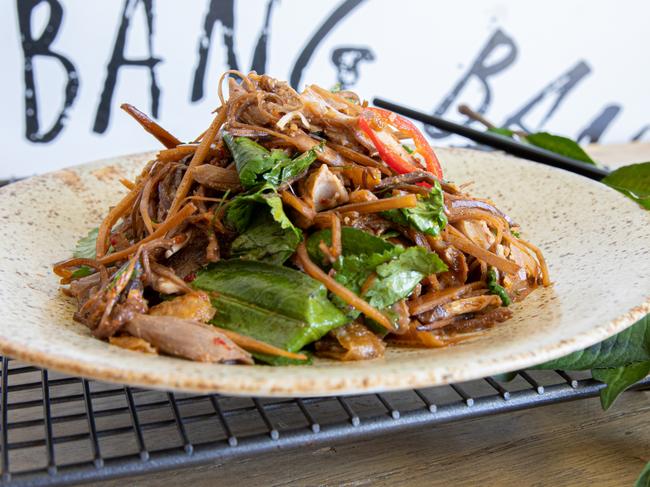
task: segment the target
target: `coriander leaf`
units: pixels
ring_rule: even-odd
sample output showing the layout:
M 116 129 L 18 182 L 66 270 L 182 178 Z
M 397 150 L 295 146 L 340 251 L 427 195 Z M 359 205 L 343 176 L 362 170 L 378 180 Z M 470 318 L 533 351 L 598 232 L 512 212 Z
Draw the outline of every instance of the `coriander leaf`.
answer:
M 416 207 L 396 209 L 382 212 L 383 216 L 388 219 L 403 226 L 412 227 L 428 235 L 437 236 L 443 230 L 447 223 L 447 218 L 444 213 L 444 196 L 440 184 L 436 181 L 428 196 L 417 195 L 418 201 Z
M 230 134 L 224 131 L 223 139 L 231 153 L 233 157 L 242 186 L 247 189 L 252 187 L 262 182 L 262 175 L 274 168 L 280 161 L 290 159 L 283 151 L 275 151 L 271 152 L 251 139 L 246 137 L 234 137 Z
M 648 462 L 640 474 L 634 485 L 634 487 L 650 487 L 650 462 Z
M 217 312 L 211 322 L 218 326 L 238 332 L 292 352 L 299 351 L 307 344 L 317 340 L 332 329 L 345 324 L 349 321 L 342 312 L 327 299 L 327 291 L 322 284 L 303 273 L 289 268 L 260 262 L 241 260 L 224 260 L 211 265 L 198 272 L 192 286 L 210 293 L 211 300 Z
M 650 209 L 650 161 L 644 163 L 634 164 L 622 167 L 614 171 L 601 180 L 601 182 L 626 195 L 638 203 L 646 209 Z
M 606 410 L 611 406 L 618 396 L 628 388 L 644 378 L 650 373 L 650 361 L 646 361 L 615 368 L 598 369 L 592 370 L 592 378 L 608 385 L 601 391 L 600 396 L 602 409 Z
M 511 304 L 511 300 L 505 289 L 498 284 L 495 268 L 490 267 L 487 277 L 487 287 L 491 294 L 498 295 L 501 299 L 502 305 L 507 307 Z
M 515 134 L 515 132 L 514 131 L 504 127 L 491 127 L 487 129 L 487 131 L 493 133 L 503 136 L 513 138 Z
M 225 220 L 228 225 L 234 228 L 237 232 L 242 233 L 247 229 L 253 218 L 254 211 L 264 205 L 268 207 L 273 218 L 284 229 L 289 229 L 295 233 L 298 237 L 302 237 L 299 229 L 295 227 L 286 215 L 284 211 L 281 199 L 273 187 L 268 183 L 255 190 L 246 194 L 236 196 L 235 198 L 228 203 Z
M 650 361 L 650 314 L 646 316 L 627 329 L 603 341 L 585 349 L 534 367 L 534 368 L 541 369 L 584 370 L 602 368 L 615 368 L 639 362 Z
M 73 252 L 73 258 L 81 258 L 94 259 L 96 256 L 96 242 L 99 228 L 95 228 L 90 230 L 86 236 L 79 239 Z
M 337 93 L 341 91 L 342 87 L 341 83 L 340 82 L 337 82 L 330 88 L 330 92 L 333 93 Z
M 562 136 L 555 135 L 545 132 L 540 132 L 527 135 L 524 140 L 530 144 L 550 151 L 559 154 L 587 163 L 596 165 L 593 160 L 577 143 L 570 139 Z
M 354 255 L 380 253 L 393 249 L 394 245 L 386 241 L 367 232 L 351 227 L 342 227 L 341 232 L 341 243 L 343 255 Z M 318 247 L 322 240 L 328 247 L 331 246 L 331 229 L 325 229 L 316 232 L 309 236 L 307 240 L 307 249 L 311 259 L 317 263 L 323 262 L 324 256 Z
M 233 241 L 231 247 L 231 257 L 260 261 L 280 265 L 284 263 L 294 252 L 300 242 L 300 235 L 290 229 L 285 229 L 267 213 L 262 213 L 254 218 L 250 226 Z

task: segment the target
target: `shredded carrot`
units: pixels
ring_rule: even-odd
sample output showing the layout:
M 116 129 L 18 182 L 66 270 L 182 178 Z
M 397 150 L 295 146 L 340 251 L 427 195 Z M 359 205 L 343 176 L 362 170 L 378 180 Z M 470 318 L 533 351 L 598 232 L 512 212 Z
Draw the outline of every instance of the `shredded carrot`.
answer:
M 315 211 L 311 208 L 301 199 L 297 197 L 287 190 L 285 190 L 280 192 L 280 194 L 282 201 L 293 208 L 310 221 L 315 217 Z
M 388 318 L 378 310 L 362 299 L 353 292 L 337 282 L 329 276 L 310 260 L 306 248 L 305 243 L 301 242 L 297 249 L 297 257 L 305 272 L 311 277 L 321 282 L 327 289 L 345 302 L 359 311 L 369 318 L 375 321 L 385 328 L 390 331 L 395 331 L 395 328 Z
M 360 290 L 360 296 L 365 296 L 365 295 L 376 280 L 377 276 L 376 272 L 372 272 L 364 282 L 361 287 Z
M 336 213 L 331 213 L 331 245 L 330 252 L 333 258 L 336 259 L 342 254 L 341 229 L 341 223 L 340 219 Z
M 308 358 L 305 354 L 290 352 L 253 338 L 249 336 L 240 334 L 236 332 L 215 326 L 214 328 L 232 340 L 236 344 L 247 351 L 261 353 L 275 356 L 279 356 L 291 359 L 301 360 L 305 360 Z
M 360 153 L 350 148 L 328 141 L 327 145 L 348 159 L 364 166 L 372 167 L 378 169 L 382 173 L 388 176 L 392 176 L 393 174 L 385 165 L 384 163 L 377 161 L 366 155 Z
M 119 107 L 133 117 L 145 130 L 151 134 L 167 148 L 172 148 L 182 143 L 174 136 L 142 112 L 130 104 L 124 103 Z
M 451 225 L 448 225 L 445 230 L 446 234 L 444 238 L 455 247 L 464 252 L 495 267 L 501 271 L 510 274 L 516 274 L 521 268 L 515 263 L 486 250 L 474 243 Z
M 175 193 L 174 199 L 169 210 L 167 219 L 171 218 L 178 210 L 182 200 L 186 197 L 193 182 L 192 169 L 197 166 L 203 163 L 209 153 L 211 145 L 226 118 L 226 107 L 221 107 L 216 115 L 202 140 L 194 153 L 192 158 Z
M 135 185 L 135 183 L 134 183 L 129 180 L 125 178 L 121 178 L 119 181 L 120 183 L 128 189 L 130 190 L 134 189 Z
M 122 216 L 132 209 L 133 204 L 139 195 L 142 183 L 138 183 L 115 207 L 113 207 L 109 212 L 100 225 L 98 230 L 98 234 L 96 242 L 96 254 L 99 259 L 104 256 L 108 248 L 108 241 L 111 229 L 118 220 Z
M 406 208 L 414 208 L 417 204 L 417 196 L 413 194 L 408 194 L 406 195 L 398 196 L 375 200 L 349 204 L 334 208 L 333 210 L 342 213 L 347 212 L 370 213 L 375 213 L 393 209 Z
M 160 237 L 164 236 L 168 231 L 172 229 L 196 211 L 197 207 L 190 203 L 184 207 L 171 218 L 160 224 L 156 230 L 145 238 L 123 250 L 109 254 L 97 259 L 100 264 L 105 264 L 121 260 L 127 257 L 143 244 Z
M 153 186 L 157 179 L 157 178 L 151 176 L 146 182 L 142 191 L 142 195 L 140 199 L 139 206 L 139 210 L 142 217 L 143 222 L 148 233 L 151 234 L 154 232 L 154 225 L 149 213 L 149 204 L 151 193 Z
M 336 259 L 334 257 L 331 253 L 331 250 L 326 244 L 323 240 L 321 240 L 318 245 L 319 249 L 325 257 L 330 264 L 334 263 Z
M 459 298 L 459 297 L 472 290 L 477 289 L 485 283 L 478 281 L 466 285 L 449 288 L 439 291 L 430 292 L 408 302 L 410 315 L 416 315 L 430 310 L 438 306 Z

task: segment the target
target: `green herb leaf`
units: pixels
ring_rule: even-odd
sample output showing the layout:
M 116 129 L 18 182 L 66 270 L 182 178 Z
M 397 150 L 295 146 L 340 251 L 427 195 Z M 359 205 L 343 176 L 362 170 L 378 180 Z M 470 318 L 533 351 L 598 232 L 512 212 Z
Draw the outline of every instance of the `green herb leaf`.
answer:
M 242 260 L 230 260 L 218 262 L 199 272 L 192 286 L 210 293 L 211 300 L 217 312 L 212 322 L 217 325 L 255 338 L 292 352 L 299 351 L 307 344 L 319 339 L 330 330 L 345 324 L 349 321 L 342 312 L 327 299 L 327 291 L 322 284 L 301 272 L 284 267 L 258 262 Z
M 541 369 L 584 370 L 602 368 L 614 368 L 640 362 L 650 361 L 650 316 L 649 314 L 627 329 L 599 343 L 585 349 L 534 367 L 534 368 Z
M 625 166 L 614 171 L 604 178 L 601 182 L 619 191 L 635 201 L 645 208 L 650 210 L 650 161 L 644 163 L 634 164 Z
M 90 230 L 86 236 L 81 238 L 77 243 L 74 250 L 73 255 L 74 258 L 81 258 L 94 259 L 96 256 L 96 242 L 98 234 L 98 228 L 93 228 L 95 229 Z
M 384 217 L 394 222 L 404 226 L 412 227 L 428 235 L 437 236 L 443 230 L 447 223 L 447 218 L 444 213 L 444 197 L 440 184 L 436 181 L 428 196 L 417 195 L 418 201 L 416 207 L 396 209 L 382 212 Z
M 231 243 L 231 257 L 265 262 L 279 265 L 284 263 L 295 251 L 301 240 L 299 233 L 295 232 L 291 229 L 285 229 L 268 213 L 262 213 L 252 220 L 252 224 Z
M 311 365 L 313 362 L 311 354 L 302 350 L 301 353 L 307 355 L 307 359 L 305 360 L 294 359 L 290 358 L 272 355 L 257 353 L 253 352 L 252 355 L 255 360 L 265 363 L 269 365 L 279 366 L 298 365 Z
M 333 93 L 337 93 L 341 91 L 342 87 L 341 83 L 340 82 L 337 82 L 330 88 L 330 92 Z
M 645 467 L 640 474 L 634 485 L 634 487 L 650 487 L 650 462 L 648 462 Z
M 525 138 L 525 142 L 550 151 L 559 154 L 587 163 L 596 164 L 591 158 L 577 143 L 570 139 L 562 136 L 554 135 L 544 132 L 528 134 Z
M 313 148 L 292 160 L 283 150 L 269 150 L 247 137 L 235 137 L 224 131 L 223 138 L 233 157 L 242 186 L 247 189 L 252 188 L 265 181 L 275 186 L 302 173 L 316 160 L 318 148 Z
M 504 127 L 492 127 L 487 129 L 487 131 L 493 133 L 507 137 L 512 138 L 514 137 L 515 133 L 514 131 Z
M 282 183 L 298 176 L 309 168 L 312 163 L 317 159 L 317 152 L 321 146 L 317 146 L 300 155 L 294 159 L 279 159 L 278 162 L 270 171 L 263 175 L 264 179 L 275 186 L 278 186 Z
M 292 223 L 286 215 L 284 211 L 281 199 L 273 187 L 268 183 L 251 192 L 236 197 L 227 205 L 225 222 L 240 233 L 243 233 L 249 226 L 253 218 L 254 210 L 262 205 L 267 205 L 273 218 L 284 229 L 289 229 L 295 233 L 300 238 L 302 233 Z
M 262 175 L 276 166 L 278 162 L 284 159 L 289 159 L 287 155 L 282 151 L 275 151 L 271 152 L 251 139 L 246 137 L 235 137 L 224 131 L 223 139 L 232 154 L 242 186 L 247 189 L 253 187 L 262 182 Z
M 402 144 L 403 149 L 404 149 L 407 153 L 412 154 L 416 151 L 413 148 L 405 144 Z
M 81 266 L 72 273 L 71 278 L 76 279 L 84 277 L 91 275 L 95 273 L 95 270 L 87 266 Z
M 615 368 L 599 369 L 592 370 L 592 378 L 608 385 L 601 391 L 600 396 L 602 409 L 606 410 L 611 406 L 618 396 L 628 388 L 644 378 L 650 373 L 650 361 L 646 361 Z
M 393 249 L 395 246 L 383 239 L 361 230 L 351 227 L 342 227 L 341 232 L 341 242 L 343 255 L 356 255 L 380 253 Z M 331 246 L 331 229 L 325 229 L 313 233 L 307 240 L 307 249 L 311 259 L 318 264 L 323 263 L 324 257 L 319 248 L 320 241 L 323 241 L 328 247 Z
M 491 294 L 498 295 L 501 299 L 502 305 L 507 307 L 511 304 L 511 300 L 505 289 L 500 285 L 498 283 L 496 272 L 494 268 L 490 267 L 487 278 L 487 287 Z
M 428 275 L 446 271 L 447 267 L 436 254 L 419 247 L 411 247 L 407 249 L 394 245 L 392 249 L 379 253 L 342 256 L 334 263 L 333 267 L 336 271 L 335 280 L 354 292 L 359 294 L 363 285 L 374 271 L 376 278 L 362 297 L 368 301 L 371 305 L 381 310 L 386 309 L 398 301 L 407 297 L 421 280 Z M 336 297 L 333 301 L 342 308 L 346 308 L 346 304 Z M 348 316 L 359 316 L 355 309 Z
M 366 293 L 366 297 L 373 306 L 383 309 L 410 295 L 417 284 L 426 276 L 437 273 L 446 271 L 447 267 L 441 259 L 435 253 L 429 252 L 420 247 L 409 247 L 392 260 L 378 266 L 375 270 L 377 277 Z

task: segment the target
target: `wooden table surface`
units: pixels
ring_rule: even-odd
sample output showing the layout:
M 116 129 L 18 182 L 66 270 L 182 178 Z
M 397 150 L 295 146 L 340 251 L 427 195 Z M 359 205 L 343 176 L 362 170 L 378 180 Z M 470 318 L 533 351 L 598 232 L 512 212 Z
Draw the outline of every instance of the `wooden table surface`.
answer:
M 391 486 L 395 485 L 464 486 L 631 486 L 643 467 L 650 459 L 650 391 L 626 393 L 607 413 L 601 410 L 598 398 L 542 407 L 536 409 L 461 422 L 325 448 L 306 448 L 147 476 L 102 483 L 106 486 L 168 486 L 185 484 L 197 487 L 218 485 L 319 486 Z M 650 142 L 607 146 L 589 145 L 588 152 L 598 161 L 612 168 L 627 164 L 650 160 Z

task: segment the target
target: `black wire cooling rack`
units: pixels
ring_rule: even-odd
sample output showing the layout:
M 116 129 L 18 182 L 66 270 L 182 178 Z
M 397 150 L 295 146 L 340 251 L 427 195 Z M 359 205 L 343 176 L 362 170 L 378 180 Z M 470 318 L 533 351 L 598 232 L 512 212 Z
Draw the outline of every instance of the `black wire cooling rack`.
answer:
M 299 399 L 280 398 L 268 399 L 214 395 L 179 394 L 103 383 L 65 375 L 23 364 L 4 357 L 1 372 L 1 467 L 3 484 L 19 486 L 53 486 L 95 481 L 190 466 L 235 457 L 249 456 L 273 450 L 333 444 L 410 428 L 427 426 L 595 396 L 603 386 L 583 373 L 570 374 L 562 371 L 521 371 L 512 382 L 503 383 L 491 378 L 439 387 L 391 393 Z M 650 388 L 650 377 L 637 384 L 636 388 Z

